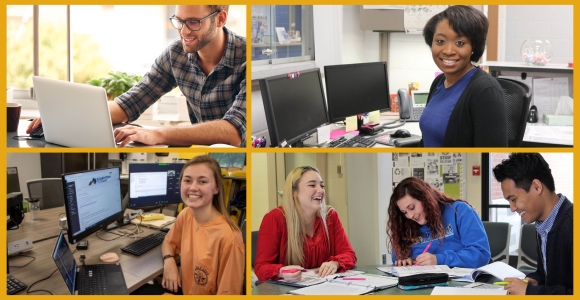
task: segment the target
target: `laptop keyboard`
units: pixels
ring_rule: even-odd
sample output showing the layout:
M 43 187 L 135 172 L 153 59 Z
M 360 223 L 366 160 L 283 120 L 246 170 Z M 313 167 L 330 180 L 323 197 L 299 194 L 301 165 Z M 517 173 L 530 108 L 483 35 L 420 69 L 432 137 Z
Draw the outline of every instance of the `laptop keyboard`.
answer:
M 86 265 L 80 267 L 80 271 L 78 275 L 78 291 L 79 295 L 103 295 L 107 294 L 107 288 L 105 274 L 105 265 L 101 264 L 97 265 Z
M 26 285 L 15 278 L 12 275 L 8 274 L 7 277 L 7 293 L 8 295 L 12 295 L 17 293 L 27 288 L 27 285 Z
M 134 255 L 139 256 L 160 245 L 161 245 L 166 235 L 166 232 L 160 231 L 159 232 L 151 234 L 126 246 L 120 249 L 123 251 Z
M 335 140 L 330 142 L 327 146 L 327 147 L 332 148 L 365 148 L 374 146 L 377 143 L 372 139 L 367 139 L 362 137 L 358 135 L 357 135 L 348 139 L 343 136 Z

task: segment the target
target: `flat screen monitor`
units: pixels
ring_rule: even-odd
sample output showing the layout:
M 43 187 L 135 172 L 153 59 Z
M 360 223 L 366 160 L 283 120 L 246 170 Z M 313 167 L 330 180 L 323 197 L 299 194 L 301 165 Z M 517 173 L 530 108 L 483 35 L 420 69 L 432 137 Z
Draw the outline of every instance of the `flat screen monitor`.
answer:
M 289 74 L 281 75 L 260 79 L 260 86 L 269 133 L 271 146 L 284 146 L 293 144 L 297 146 L 320 126 L 324 124 L 328 123 L 325 98 L 321 79 L 320 70 L 316 68 Z
M 386 62 L 373 62 L 371 63 L 349 64 L 326 66 L 324 67 L 325 75 L 327 102 L 328 100 L 328 111 L 330 122 L 342 121 L 347 117 L 378 110 L 388 109 L 390 100 Z
M 65 199 L 65 208 L 68 226 L 68 241 L 73 244 L 98 231 L 105 228 L 110 224 L 123 217 L 121 193 L 121 186 L 119 170 L 118 168 L 103 169 L 64 174 L 62 176 Z
M 183 163 L 136 163 L 129 165 L 129 208 L 133 209 L 151 206 L 156 206 L 170 204 L 181 203 L 182 201 L 180 194 L 179 183 L 180 175 L 184 165 Z

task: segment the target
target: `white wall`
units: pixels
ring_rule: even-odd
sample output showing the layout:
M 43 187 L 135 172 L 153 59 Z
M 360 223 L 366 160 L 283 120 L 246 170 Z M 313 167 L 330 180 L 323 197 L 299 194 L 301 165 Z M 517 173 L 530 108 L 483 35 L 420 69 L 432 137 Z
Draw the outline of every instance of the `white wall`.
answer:
M 314 12 L 315 66 L 320 68 L 322 73 L 325 65 L 329 65 L 353 63 L 374 62 L 379 61 L 380 55 L 379 38 L 379 34 L 368 30 L 359 30 L 359 6 L 314 5 Z M 252 102 L 252 135 L 267 135 L 267 127 L 261 93 L 259 89 L 259 85 L 254 81 L 252 84 L 251 104 Z M 287 69 L 281 68 L 279 74 L 285 73 Z M 269 135 L 265 137 L 269 140 Z
M 39 153 L 7 153 L 7 167 L 16 167 L 18 168 L 20 188 L 24 198 L 28 198 L 28 191 L 26 181 L 41 178 L 40 155 Z
M 389 90 L 391 94 L 396 93 L 398 89 L 403 88 L 408 89 L 408 82 L 419 82 L 419 90 L 429 90 L 431 84 L 435 77 L 435 72 L 441 72 L 435 64 L 433 60 L 430 48 L 425 42 L 421 34 L 416 34 L 396 33 L 394 32 L 389 34 L 389 42 L 388 69 Z
M 391 255 L 388 250 L 387 245 L 387 240 L 386 227 L 388 219 L 388 208 L 392 191 L 391 183 L 393 182 L 392 177 L 392 153 L 377 154 L 378 170 L 378 191 L 379 195 L 378 202 L 378 217 L 379 221 L 378 225 L 379 229 L 378 233 L 379 247 L 379 252 L 381 255 L 386 254 L 386 263 L 391 265 Z
M 506 24 L 505 33 L 505 60 L 521 62 L 520 49 L 523 42 L 527 39 L 548 39 L 552 43 L 553 51 L 553 56 L 550 63 L 567 63 L 573 61 L 573 6 L 569 5 L 550 6 L 546 5 L 524 6 L 526 5 L 511 5 L 506 7 L 505 24 Z
M 360 20 L 359 16 L 360 6 L 351 6 L 343 6 L 342 39 L 342 48 L 343 50 L 341 63 L 346 64 L 368 62 L 374 62 L 379 61 L 380 55 L 379 33 L 368 30 L 360 30 Z
M 381 263 L 381 258 L 380 245 L 385 243 L 386 239 L 380 240 L 380 227 L 379 215 L 382 213 L 379 208 L 378 193 L 379 180 L 377 175 L 378 171 L 377 154 L 346 154 L 345 160 L 346 164 L 347 200 L 348 210 L 348 235 L 352 246 L 357 256 L 357 265 L 375 265 Z

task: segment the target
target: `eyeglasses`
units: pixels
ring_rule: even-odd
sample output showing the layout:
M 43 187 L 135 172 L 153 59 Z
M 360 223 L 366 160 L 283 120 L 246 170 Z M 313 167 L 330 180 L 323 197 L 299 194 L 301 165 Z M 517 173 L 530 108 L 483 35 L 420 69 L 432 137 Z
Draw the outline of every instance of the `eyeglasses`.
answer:
M 191 31 L 199 31 L 201 28 L 201 22 L 220 12 L 221 11 L 214 11 L 214 12 L 207 16 L 199 20 L 182 20 L 178 18 L 174 15 L 171 17 L 169 19 L 172 25 L 175 29 L 180 30 L 183 28 L 183 24 Z

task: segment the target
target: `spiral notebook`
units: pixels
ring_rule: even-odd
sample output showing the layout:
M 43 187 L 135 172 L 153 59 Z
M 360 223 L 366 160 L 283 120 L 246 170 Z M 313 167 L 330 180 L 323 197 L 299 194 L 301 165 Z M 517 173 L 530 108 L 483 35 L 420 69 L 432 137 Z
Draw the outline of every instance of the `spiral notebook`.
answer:
M 363 271 L 349 270 L 341 273 L 337 273 L 321 278 L 314 272 L 317 269 L 308 269 L 306 272 L 302 273 L 300 282 L 290 282 L 283 280 L 270 280 L 266 282 L 272 283 L 291 286 L 298 287 L 305 287 L 320 284 L 334 279 L 340 277 L 348 277 L 358 275 L 364 273 Z
M 295 290 L 289 291 L 290 294 L 305 295 L 357 295 L 366 294 L 374 291 L 396 286 L 398 282 L 398 278 L 382 276 L 381 275 L 363 274 L 353 276 L 337 278 L 318 284 Z

